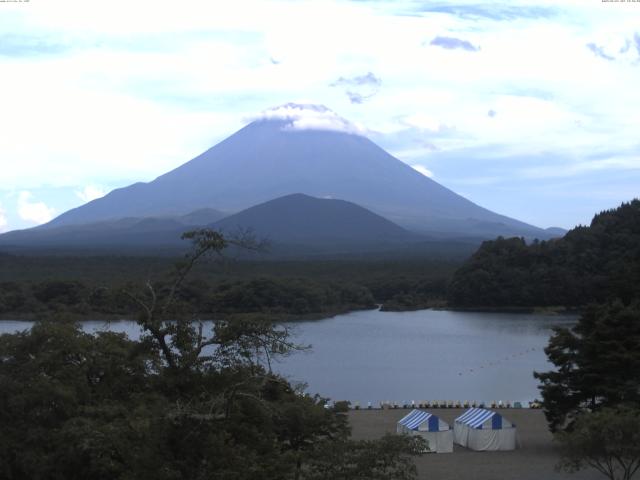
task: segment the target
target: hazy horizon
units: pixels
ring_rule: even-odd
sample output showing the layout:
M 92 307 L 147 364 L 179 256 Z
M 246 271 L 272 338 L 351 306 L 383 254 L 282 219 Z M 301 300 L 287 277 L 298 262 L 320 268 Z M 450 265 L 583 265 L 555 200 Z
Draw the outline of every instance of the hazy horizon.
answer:
M 200 1 L 169 3 L 147 1 L 96 3 L 63 0 L 55 2 L 0 2 L 0 71 L 3 77 L 0 149 L 0 232 L 37 225 L 119 187 L 152 179 L 181 165 L 238 130 L 267 109 L 290 102 L 325 105 L 394 156 L 453 191 L 486 208 L 543 228 L 588 223 L 595 213 L 640 196 L 640 160 L 636 125 L 640 123 L 640 94 L 634 87 L 640 79 L 640 3 L 583 2 L 417 1 L 241 1 L 223 5 Z

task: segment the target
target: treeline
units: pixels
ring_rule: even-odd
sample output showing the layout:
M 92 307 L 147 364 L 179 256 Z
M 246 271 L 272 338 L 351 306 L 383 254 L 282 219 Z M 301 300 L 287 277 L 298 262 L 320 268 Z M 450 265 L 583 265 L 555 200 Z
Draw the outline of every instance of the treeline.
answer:
M 209 316 L 243 313 L 266 313 L 278 316 L 317 317 L 358 309 L 373 308 L 380 303 L 388 310 L 418 309 L 441 304 L 446 299 L 448 282 L 459 263 L 429 259 L 416 259 L 412 261 L 358 261 L 354 260 L 266 262 L 234 261 L 227 258 L 220 262 L 203 262 L 195 268 L 181 292 L 183 308 Z M 69 313 L 77 318 L 128 317 L 137 307 L 126 292 L 132 292 L 132 286 L 146 283 L 148 279 L 164 278 L 175 259 L 144 257 L 86 257 L 12 256 L 0 257 L 0 318 L 36 318 L 55 313 Z
M 485 306 L 561 306 L 578 307 L 593 303 L 601 303 L 612 298 L 618 298 L 627 303 L 636 298 L 640 298 L 640 200 L 636 199 L 617 208 L 597 214 L 588 227 L 580 226 L 568 232 L 563 238 L 549 241 L 534 242 L 528 245 L 522 238 L 501 238 L 483 243 L 479 249 L 455 274 L 448 290 L 448 300 L 451 305 L 472 307 Z
M 260 313 L 278 315 L 288 315 L 327 314 L 359 309 L 375 308 L 376 303 L 371 293 L 366 287 L 348 283 L 314 281 L 309 279 L 256 278 L 256 279 L 209 283 L 200 279 L 186 282 L 180 293 L 179 299 L 182 309 L 195 312 L 202 316 L 215 316 L 238 313 Z M 108 317 L 133 315 L 137 306 L 131 297 L 134 287 L 130 284 L 115 285 L 110 287 L 94 286 L 75 280 L 51 280 L 33 283 L 0 282 L 0 317 L 16 316 L 22 318 L 37 318 L 43 315 L 66 313 L 81 318 L 93 316 Z M 157 282 L 154 287 L 159 290 L 165 289 L 169 286 Z
M 210 282 L 228 280 L 242 280 L 261 277 L 304 278 L 327 281 L 351 282 L 361 284 L 374 280 L 394 278 L 413 279 L 441 277 L 449 278 L 468 256 L 452 259 L 424 255 L 407 258 L 386 258 L 371 256 L 360 258 L 351 256 L 340 259 L 251 260 L 240 259 L 225 251 L 224 257 L 207 260 L 196 266 L 191 274 L 191 279 L 204 279 Z M 103 255 L 92 256 L 68 255 L 4 254 L 0 251 L 0 282 L 38 282 L 44 280 L 76 280 L 86 284 L 109 285 L 130 281 L 138 283 L 150 279 L 161 278 L 169 271 L 180 257 L 174 256 L 145 256 Z
M 450 277 L 434 275 L 435 276 L 425 275 L 421 277 L 403 277 L 381 278 L 366 283 L 376 301 L 382 305 L 382 310 L 389 311 L 398 311 L 437 307 L 445 305 Z
M 560 239 L 527 243 L 521 238 L 501 238 L 486 242 L 463 264 L 433 259 L 373 260 L 308 260 L 268 262 L 244 261 L 226 261 L 218 265 L 203 264 L 196 268 L 182 292 L 184 307 L 210 316 L 239 313 L 265 313 L 279 315 L 326 315 L 383 304 L 383 310 L 405 310 L 434 307 L 500 308 L 509 307 L 527 308 L 556 306 L 579 307 L 617 297 L 626 303 L 640 296 L 640 200 L 633 201 L 596 215 L 589 226 L 576 227 Z M 5 255 L 0 259 L 0 317 L 37 317 L 47 313 L 67 312 L 81 316 L 127 316 L 136 308 L 126 294 L 130 285 L 161 277 L 173 260 L 168 258 L 120 257 L 24 257 Z

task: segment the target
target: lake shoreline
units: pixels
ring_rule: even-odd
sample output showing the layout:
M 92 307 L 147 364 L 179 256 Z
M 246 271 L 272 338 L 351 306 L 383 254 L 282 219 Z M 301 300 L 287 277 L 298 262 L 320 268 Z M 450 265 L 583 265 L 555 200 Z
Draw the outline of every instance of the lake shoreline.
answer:
M 341 315 L 362 311 L 370 311 L 379 309 L 380 305 L 373 305 L 366 308 L 336 308 L 325 311 L 296 314 L 292 313 L 257 312 L 242 312 L 218 314 L 210 314 L 210 317 L 199 319 L 205 321 L 221 319 L 232 317 L 263 318 L 268 318 L 277 323 L 292 323 L 326 319 Z M 44 312 L 40 314 L 19 312 L 9 313 L 0 314 L 0 322 L 5 321 L 15 321 L 34 322 L 42 320 L 44 318 L 51 321 L 57 321 L 56 316 L 64 317 L 64 321 L 82 322 L 93 321 L 130 321 L 137 316 L 137 312 L 132 312 L 127 318 L 127 314 L 106 314 L 102 312 L 93 312 L 86 314 L 82 314 L 66 312 L 50 313 L 52 312 Z M 192 321 L 198 321 L 197 318 Z
M 540 395 L 532 371 L 545 371 L 551 368 L 544 352 L 554 327 L 570 327 L 577 320 L 573 316 L 509 313 L 494 314 L 431 310 L 412 312 L 386 312 L 373 309 L 332 316 L 321 320 L 300 318 L 281 324 L 290 332 L 292 342 L 298 345 L 311 345 L 313 350 L 276 359 L 278 372 L 293 382 L 305 382 L 309 391 L 334 400 L 348 399 L 365 407 L 370 401 L 374 406 L 384 401 L 407 402 L 440 401 L 444 400 L 511 403 L 520 402 L 524 405 Z M 119 317 L 108 319 L 96 319 L 77 323 L 88 333 L 107 331 L 126 334 L 132 339 L 138 339 L 142 333 L 139 323 Z M 0 321 L 0 332 L 13 333 L 29 329 L 34 324 L 27 321 Z M 210 320 L 203 319 L 205 329 L 214 328 Z
M 439 304 L 426 306 L 422 305 L 415 308 L 406 306 L 395 308 L 386 307 L 383 303 L 380 311 L 391 312 L 408 312 L 424 310 L 479 313 L 512 313 L 552 315 L 566 315 L 581 314 L 585 307 L 548 306 L 527 306 L 525 307 L 519 306 L 459 306 L 444 305 Z
M 223 319 L 227 317 L 238 316 L 271 318 L 275 323 L 291 323 L 330 319 L 337 316 L 366 311 L 376 311 L 394 313 L 428 311 L 484 313 L 538 314 L 551 316 L 560 315 L 580 315 L 585 308 L 579 308 L 559 306 L 545 307 L 522 307 L 516 306 L 494 307 L 485 307 L 481 306 L 469 307 L 430 305 L 424 305 L 414 308 L 410 307 L 396 308 L 385 308 L 385 304 L 379 304 L 368 308 L 347 308 L 341 309 L 337 308 L 322 312 L 314 312 L 302 314 L 285 313 L 243 312 L 223 314 L 200 320 L 207 321 L 215 319 Z M 80 315 L 76 313 L 63 313 L 53 314 L 49 312 L 41 314 L 17 312 L 0 314 L 0 321 L 13 321 L 36 322 L 45 317 L 52 321 L 56 321 L 55 316 L 60 315 L 65 317 L 65 321 L 83 322 L 92 321 L 131 321 L 136 315 L 132 313 L 127 319 L 121 314 L 107 314 L 98 312 Z

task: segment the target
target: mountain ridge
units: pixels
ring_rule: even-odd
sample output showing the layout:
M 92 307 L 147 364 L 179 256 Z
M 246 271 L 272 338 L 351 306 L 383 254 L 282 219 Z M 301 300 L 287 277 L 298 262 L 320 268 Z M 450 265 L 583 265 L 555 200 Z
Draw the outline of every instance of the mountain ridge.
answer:
M 299 193 L 295 193 L 262 203 L 225 218 L 210 226 L 224 232 L 247 228 L 253 230 L 257 235 L 282 243 L 297 243 L 307 245 L 332 243 L 338 245 L 389 244 L 405 243 L 421 240 L 420 236 L 409 232 L 390 221 L 356 204 L 338 199 L 320 199 Z
M 113 191 L 106 196 L 64 213 L 41 228 L 92 222 L 130 216 L 183 215 L 197 209 L 211 207 L 232 213 L 290 194 L 298 192 L 319 198 L 336 198 L 355 203 L 407 229 L 437 236 L 452 236 L 465 235 L 492 238 L 499 235 L 547 238 L 551 234 L 542 229 L 488 210 L 468 200 L 420 173 L 388 153 L 357 131 L 356 127 L 324 107 L 314 109 L 309 106 L 287 104 L 255 120 L 196 157 L 148 183 L 139 182 Z
M 0 236 L 0 246 L 6 250 L 67 248 L 84 250 L 91 249 L 99 251 L 150 250 L 183 250 L 189 246 L 180 239 L 184 231 L 202 228 L 211 228 L 221 231 L 230 237 L 242 232 L 249 232 L 260 240 L 271 240 L 272 254 L 277 257 L 316 254 L 356 253 L 362 251 L 376 251 L 414 246 L 427 239 L 407 231 L 384 218 L 353 203 L 335 199 L 319 199 L 303 194 L 292 194 L 265 202 L 211 223 L 185 223 L 185 219 L 200 218 L 211 218 L 198 211 L 181 217 L 149 218 L 130 218 L 87 224 L 64 225 L 51 228 L 11 232 Z

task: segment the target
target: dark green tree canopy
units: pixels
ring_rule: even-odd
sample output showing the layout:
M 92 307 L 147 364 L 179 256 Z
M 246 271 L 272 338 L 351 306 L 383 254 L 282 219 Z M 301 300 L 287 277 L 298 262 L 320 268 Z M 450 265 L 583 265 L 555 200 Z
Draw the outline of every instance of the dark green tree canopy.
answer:
M 271 370 L 271 358 L 297 350 L 286 329 L 260 317 L 226 319 L 215 323 L 209 332 L 194 311 L 183 310 L 180 292 L 193 265 L 207 254 L 219 254 L 230 242 L 216 232 L 202 230 L 184 236 L 193 241 L 194 248 L 160 286 L 150 281 L 142 288 L 125 292 L 140 307 L 139 323 L 143 333 L 141 341 L 133 341 L 120 334 L 100 333 L 93 335 L 83 332 L 79 325 L 58 318 L 53 322 L 38 322 L 30 331 L 0 337 L 0 479 L 109 480 L 299 479 L 350 478 L 346 476 L 326 476 L 327 464 L 337 472 L 358 472 L 361 478 L 414 479 L 416 470 L 409 456 L 421 450 L 420 441 L 404 437 L 363 443 L 350 441 L 344 405 L 326 409 L 326 399 L 301 392 Z
M 640 298 L 640 200 L 636 199 L 615 209 L 603 212 L 594 217 L 589 227 L 579 226 L 570 231 L 562 238 L 555 240 L 527 243 L 521 238 L 501 238 L 483 243 L 479 250 L 456 272 L 449 288 L 449 300 L 452 304 L 462 306 L 582 306 L 615 298 L 622 299 L 626 304 L 635 298 Z
M 575 327 L 571 329 L 557 328 L 545 351 L 556 370 L 533 375 L 541 381 L 541 390 L 545 412 L 552 431 L 561 430 L 571 423 L 580 412 L 621 404 L 640 406 L 640 306 L 638 302 L 628 306 L 619 301 L 600 306 L 592 306 L 586 310 Z

